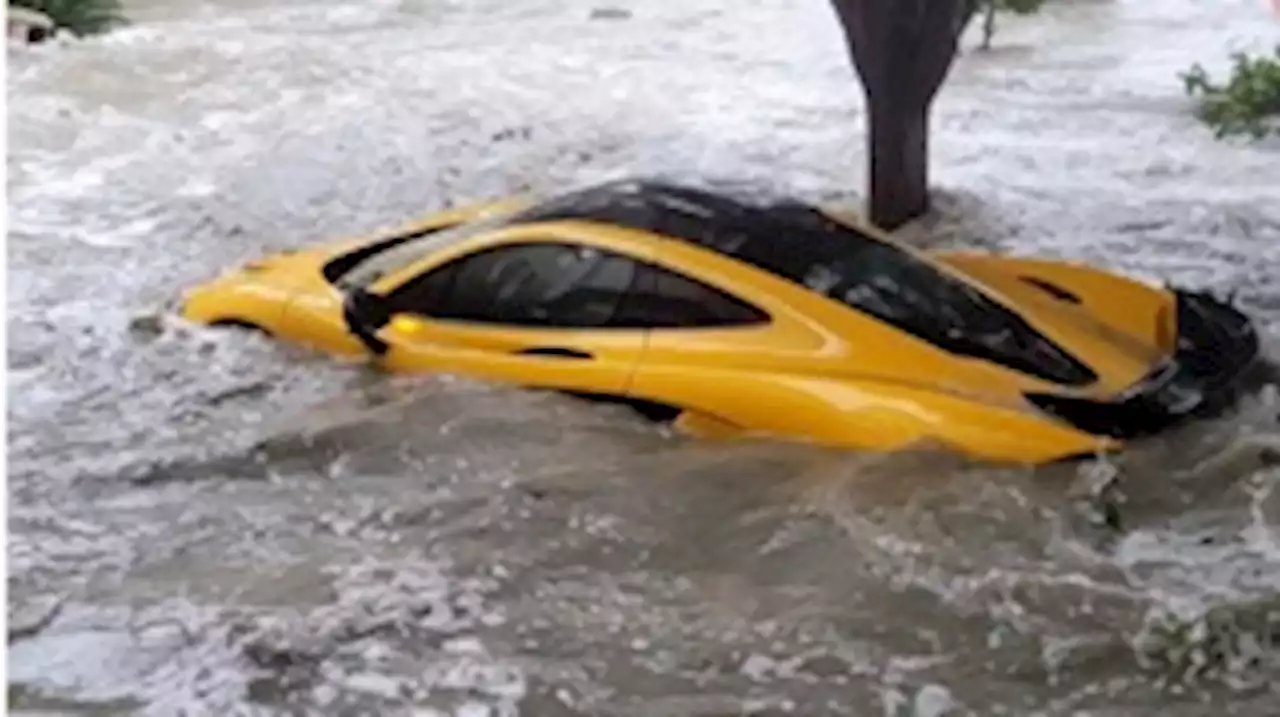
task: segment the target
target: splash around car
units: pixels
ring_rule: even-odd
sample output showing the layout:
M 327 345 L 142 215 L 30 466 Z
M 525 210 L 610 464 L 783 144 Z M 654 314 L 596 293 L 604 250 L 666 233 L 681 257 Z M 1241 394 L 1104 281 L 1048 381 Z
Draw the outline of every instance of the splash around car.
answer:
M 1155 285 L 1078 263 L 965 252 L 922 252 L 867 224 L 790 198 L 739 194 L 649 179 L 624 179 L 541 199 L 522 197 L 434 213 L 397 230 L 327 243 L 249 262 L 185 293 L 180 314 L 197 323 L 254 327 L 280 339 L 351 357 L 366 356 L 392 371 L 445 373 L 624 402 L 697 437 L 764 436 L 874 452 L 940 445 L 982 461 L 1036 464 L 1118 450 L 1128 442 L 1232 405 L 1246 371 L 1258 360 L 1260 339 L 1246 314 L 1208 294 Z

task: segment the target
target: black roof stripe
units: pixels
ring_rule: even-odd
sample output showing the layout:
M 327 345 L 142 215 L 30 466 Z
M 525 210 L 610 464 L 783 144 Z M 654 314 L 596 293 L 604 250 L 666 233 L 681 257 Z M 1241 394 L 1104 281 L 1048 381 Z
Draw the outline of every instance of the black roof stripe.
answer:
M 763 235 L 771 234 L 768 244 L 780 245 L 806 230 L 811 231 L 833 221 L 815 208 L 796 200 L 759 192 L 704 189 L 662 180 L 633 178 L 613 181 L 552 198 L 513 216 L 512 223 L 563 220 L 597 221 L 628 228 L 644 230 L 681 240 L 743 260 L 735 251 L 750 237 L 758 244 Z

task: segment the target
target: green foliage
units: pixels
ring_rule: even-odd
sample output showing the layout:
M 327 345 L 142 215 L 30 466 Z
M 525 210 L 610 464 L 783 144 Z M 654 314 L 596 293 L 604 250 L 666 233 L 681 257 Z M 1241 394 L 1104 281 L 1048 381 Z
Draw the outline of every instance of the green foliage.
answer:
M 42 12 L 50 18 L 58 28 L 69 31 L 79 36 L 99 34 L 126 24 L 121 0 L 10 0 L 10 5 Z
M 1188 95 L 1201 97 L 1197 115 L 1213 129 L 1217 138 L 1238 135 L 1247 135 L 1259 140 L 1271 132 L 1280 136 L 1280 45 L 1276 46 L 1271 56 L 1263 54 L 1252 57 L 1244 53 L 1233 53 L 1231 57 L 1233 65 L 1230 77 L 1225 85 L 1215 84 L 1201 65 L 1197 64 L 1180 76 Z
M 999 10 L 1025 15 L 1035 13 L 1045 4 L 1046 0 L 987 0 L 987 2 L 996 5 Z

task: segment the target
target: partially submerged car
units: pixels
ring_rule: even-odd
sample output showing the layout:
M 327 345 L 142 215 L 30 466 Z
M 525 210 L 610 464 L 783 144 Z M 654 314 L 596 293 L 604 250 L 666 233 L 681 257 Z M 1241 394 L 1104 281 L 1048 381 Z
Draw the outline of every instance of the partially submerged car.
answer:
M 981 460 L 1039 463 L 1094 454 L 1233 403 L 1236 385 L 1259 353 L 1258 337 L 1245 314 L 1206 294 L 1161 287 L 1075 263 L 973 253 L 916 251 L 869 225 L 790 199 L 761 198 L 649 180 L 621 180 L 541 200 L 519 198 L 432 214 L 406 227 L 369 238 L 349 239 L 250 262 L 186 293 L 181 312 L 193 322 L 256 327 L 280 339 L 347 356 L 370 356 L 392 371 L 443 372 L 630 403 L 697 436 L 759 435 L 884 452 L 937 443 Z

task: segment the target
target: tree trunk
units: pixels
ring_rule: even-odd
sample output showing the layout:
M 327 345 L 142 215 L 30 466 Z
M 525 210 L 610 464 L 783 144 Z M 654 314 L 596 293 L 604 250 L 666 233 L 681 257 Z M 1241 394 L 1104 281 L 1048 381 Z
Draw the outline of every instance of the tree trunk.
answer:
M 982 33 L 981 49 L 990 51 L 992 44 L 992 40 L 996 29 L 995 25 L 996 21 L 996 4 L 995 0 L 987 0 L 985 4 Z
M 891 94 L 878 98 L 869 115 L 868 149 L 869 153 L 869 212 L 871 221 L 882 228 L 894 229 L 929 211 L 928 151 L 929 110 L 905 96 L 895 97 Z
M 862 83 L 868 111 L 869 213 L 872 222 L 890 231 L 928 211 L 928 134 L 929 112 L 934 96 L 948 73 L 958 46 L 958 39 L 977 6 L 974 0 L 832 0 L 842 25 L 853 62 Z

